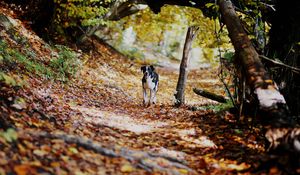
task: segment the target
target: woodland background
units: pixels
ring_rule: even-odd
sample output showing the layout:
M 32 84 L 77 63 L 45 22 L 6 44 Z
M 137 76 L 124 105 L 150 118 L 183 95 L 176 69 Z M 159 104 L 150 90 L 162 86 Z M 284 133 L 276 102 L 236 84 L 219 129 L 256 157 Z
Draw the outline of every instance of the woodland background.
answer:
M 239 52 L 232 38 L 233 32 L 227 31 L 228 19 L 221 6 L 224 1 L 136 0 L 5 0 L 0 3 L 0 98 L 1 115 L 0 122 L 0 174 L 148 174 L 233 174 L 240 173 L 295 174 L 299 173 L 299 154 L 300 72 L 299 68 L 300 60 L 300 2 L 296 0 L 231 0 L 242 27 L 258 55 L 270 79 L 264 79 L 263 85 L 254 83 L 249 80 L 247 65 L 239 60 Z M 190 53 L 189 71 L 184 105 L 178 108 L 174 107 L 174 93 L 187 30 L 191 26 L 199 26 L 199 30 L 193 43 Z M 141 105 L 140 65 L 151 64 L 156 66 L 160 76 L 159 104 L 146 108 Z M 262 110 L 254 91 L 256 87 L 274 85 L 273 80 L 288 104 L 278 104 L 275 109 Z M 225 97 L 225 103 L 220 103 L 198 96 L 193 92 L 193 88 L 200 88 Z

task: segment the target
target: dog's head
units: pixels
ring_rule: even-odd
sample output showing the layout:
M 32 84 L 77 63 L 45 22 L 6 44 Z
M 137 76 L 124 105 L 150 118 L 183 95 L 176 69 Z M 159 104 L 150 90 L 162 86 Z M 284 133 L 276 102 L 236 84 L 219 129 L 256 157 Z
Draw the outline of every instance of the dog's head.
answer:
M 143 71 L 144 76 L 147 76 L 152 74 L 152 71 L 153 73 L 155 69 L 154 69 L 153 65 L 149 65 L 151 66 L 142 66 L 141 69 L 142 73 Z

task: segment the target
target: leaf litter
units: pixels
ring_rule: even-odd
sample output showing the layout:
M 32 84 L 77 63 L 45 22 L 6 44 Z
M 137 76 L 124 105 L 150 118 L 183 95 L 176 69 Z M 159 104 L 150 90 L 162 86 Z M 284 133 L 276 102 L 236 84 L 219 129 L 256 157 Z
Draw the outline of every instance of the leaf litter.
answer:
M 95 49 L 82 57 L 88 58 L 74 79 L 67 83 L 47 80 L 29 73 L 11 72 L 26 78 L 26 87 L 16 90 L 2 87 L 0 104 L 1 110 L 1 119 L 5 118 L 5 123 L 1 124 L 0 135 L 0 173 L 29 174 L 188 174 L 235 174 L 240 170 L 246 169 L 257 162 L 264 153 L 263 140 L 259 128 L 249 129 L 248 125 L 241 125 L 227 120 L 224 113 L 216 114 L 206 110 L 194 111 L 189 110 L 189 106 L 215 104 L 215 102 L 199 97 L 193 93 L 192 88 L 196 87 L 205 88 L 219 94 L 225 93 L 221 83 L 217 81 L 217 69 L 197 69 L 189 71 L 186 93 L 187 105 L 180 108 L 173 107 L 174 93 L 178 76 L 178 70 L 162 67 L 156 67 L 160 77 L 160 82 L 158 94 L 158 104 L 147 107 L 142 106 L 142 94 L 140 64 L 125 58 L 101 43 L 93 42 Z M 26 33 L 25 37 L 30 38 L 33 50 L 47 62 L 48 56 L 52 51 L 35 35 L 23 27 L 17 29 Z M 96 148 L 110 151 L 117 156 L 111 156 L 98 152 Z M 5 9 L 0 8 L 0 12 L 9 15 Z M 9 40 L 8 35 L 4 35 L 3 39 Z M 5 129 L 6 125 L 15 129 Z M 15 102 L 9 105 L 10 101 Z

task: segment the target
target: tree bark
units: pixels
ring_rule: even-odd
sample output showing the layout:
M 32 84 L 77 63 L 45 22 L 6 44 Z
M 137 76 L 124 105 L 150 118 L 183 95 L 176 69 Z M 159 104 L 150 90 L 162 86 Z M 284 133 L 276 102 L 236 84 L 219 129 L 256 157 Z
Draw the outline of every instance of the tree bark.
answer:
M 174 95 L 176 99 L 175 104 L 176 106 L 180 106 L 183 104 L 184 104 L 185 99 L 184 94 L 186 83 L 188 72 L 187 68 L 188 60 L 191 48 L 192 41 L 193 41 L 199 29 L 200 28 L 196 26 L 192 26 L 188 28 L 188 29 L 184 46 L 183 54 L 180 66 L 180 69 L 178 81 L 176 89 L 176 93 Z
M 264 68 L 259 58 L 258 54 L 255 50 L 243 29 L 230 1 L 222 0 L 218 1 L 223 18 L 228 30 L 233 45 L 238 56 L 236 61 L 241 65 L 245 72 L 247 83 L 251 88 L 251 89 L 257 96 L 260 108 L 263 113 L 262 118 L 267 122 L 263 124 L 266 131 L 265 136 L 270 145 L 268 150 L 271 154 L 275 154 L 279 155 L 279 159 L 284 155 L 290 160 L 286 162 L 292 162 L 298 166 L 299 166 L 300 140 L 300 128 L 295 128 L 295 123 L 291 117 L 284 98 Z
M 243 70 L 245 71 L 247 83 L 251 89 L 257 96 L 260 108 L 265 111 L 279 112 L 286 116 L 288 112 L 286 103 L 284 97 L 280 93 L 274 81 L 272 80 L 262 64 L 258 54 L 252 44 L 250 40 L 244 30 L 241 24 L 239 19 L 236 14 L 231 2 L 223 0 L 219 0 L 219 4 L 222 16 L 229 32 L 229 36 L 235 49 L 237 57 L 236 58 L 237 66 L 242 66 Z M 271 118 L 267 120 L 273 120 Z
M 220 103 L 226 103 L 227 99 L 224 97 L 220 95 L 215 94 L 211 92 L 201 89 L 194 88 L 193 91 L 198 95 L 202 96 L 206 98 L 208 98 L 212 100 L 216 101 Z

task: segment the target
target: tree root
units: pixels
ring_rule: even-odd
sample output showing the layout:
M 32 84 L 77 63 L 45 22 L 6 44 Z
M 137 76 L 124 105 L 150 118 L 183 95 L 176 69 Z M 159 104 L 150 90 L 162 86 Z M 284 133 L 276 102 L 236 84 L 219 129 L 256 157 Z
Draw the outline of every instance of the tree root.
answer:
M 185 169 L 183 170 L 187 171 L 192 174 L 196 174 L 196 172 L 187 166 L 185 162 L 169 156 L 155 153 L 143 152 L 145 151 L 131 150 L 124 148 L 119 149 L 115 147 L 109 149 L 104 147 L 100 144 L 90 139 L 63 133 L 54 133 L 26 131 L 22 131 L 22 133 L 25 133 L 35 137 L 43 138 L 58 139 L 62 140 L 70 144 L 75 144 L 80 147 L 82 147 L 88 150 L 91 150 L 102 155 L 110 157 L 115 158 L 119 157 L 124 158 L 132 163 L 137 167 L 141 168 L 149 172 L 158 171 L 162 171 L 168 174 L 173 174 L 177 175 L 181 174 L 180 170 Z

